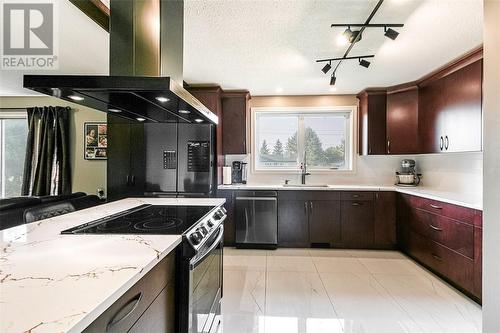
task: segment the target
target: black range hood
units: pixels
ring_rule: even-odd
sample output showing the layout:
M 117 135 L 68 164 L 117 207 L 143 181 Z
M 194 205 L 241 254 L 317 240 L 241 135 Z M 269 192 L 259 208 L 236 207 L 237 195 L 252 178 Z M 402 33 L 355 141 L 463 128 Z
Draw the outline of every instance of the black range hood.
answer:
M 185 89 L 168 77 L 120 76 L 57 75 L 24 75 L 24 87 L 41 93 L 59 98 L 91 108 L 133 120 L 148 122 L 178 122 L 218 124 L 218 117 L 208 109 Z

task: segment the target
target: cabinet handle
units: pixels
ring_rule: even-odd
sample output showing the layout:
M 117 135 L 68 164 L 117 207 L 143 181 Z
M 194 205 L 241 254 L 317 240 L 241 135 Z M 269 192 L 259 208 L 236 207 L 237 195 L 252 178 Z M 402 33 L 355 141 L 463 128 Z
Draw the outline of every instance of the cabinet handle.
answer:
M 435 254 L 431 254 L 434 259 L 439 261 L 443 261 L 442 257 L 440 257 L 440 256 Z
M 308 215 L 308 210 L 307 201 L 305 201 L 304 204 L 304 210 L 306 215 Z
M 387 151 L 390 155 L 390 146 L 391 142 L 389 139 L 387 142 Z
M 313 203 L 311 200 L 310 205 L 310 213 L 313 214 Z
M 431 209 L 432 208 L 441 210 L 442 208 L 442 207 L 437 205 L 431 204 L 430 205 Z
M 131 178 L 131 184 L 132 186 L 135 185 L 135 175 L 132 175 Z
M 449 139 L 447 135 L 445 137 L 445 143 L 444 147 L 445 145 L 445 150 L 448 150 L 449 144 Z
M 438 231 L 442 231 L 444 230 L 431 224 L 429 224 L 429 227 L 433 229 L 434 230 Z
M 362 204 L 358 202 L 354 202 L 353 201 L 352 206 L 361 206 Z
M 442 136 L 440 138 L 440 150 L 442 151 L 444 147 L 444 140 Z
M 357 194 L 353 194 L 352 197 L 354 198 L 358 198 L 361 197 Z
M 130 177 L 128 174 L 126 177 L 126 185 L 129 186 L 130 184 Z
M 110 330 L 116 325 L 129 316 L 137 307 L 139 303 L 142 298 L 142 292 L 141 292 L 136 295 L 129 301 L 120 308 L 110 320 L 106 326 L 106 331 Z

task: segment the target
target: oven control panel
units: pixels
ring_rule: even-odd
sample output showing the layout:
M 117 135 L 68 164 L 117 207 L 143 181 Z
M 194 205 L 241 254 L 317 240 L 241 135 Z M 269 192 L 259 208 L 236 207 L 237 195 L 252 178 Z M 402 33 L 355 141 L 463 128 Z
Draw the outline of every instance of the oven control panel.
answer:
M 222 224 L 226 217 L 226 210 L 221 206 L 216 209 L 213 213 L 201 220 L 186 233 L 186 238 L 192 247 L 197 250 L 202 246 L 206 239 L 208 239 L 218 228 Z

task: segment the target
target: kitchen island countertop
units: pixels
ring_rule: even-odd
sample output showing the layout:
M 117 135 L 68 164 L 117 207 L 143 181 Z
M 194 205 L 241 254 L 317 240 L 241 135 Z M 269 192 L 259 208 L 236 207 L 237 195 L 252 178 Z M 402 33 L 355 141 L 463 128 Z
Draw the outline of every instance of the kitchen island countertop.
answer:
M 113 234 L 61 235 L 60 231 L 143 204 L 166 205 L 209 205 L 218 206 L 224 203 L 225 199 L 165 198 L 130 198 L 7 229 L 0 231 L 0 332 L 79 332 L 84 329 L 176 247 L 182 240 L 182 235 L 127 235 Z

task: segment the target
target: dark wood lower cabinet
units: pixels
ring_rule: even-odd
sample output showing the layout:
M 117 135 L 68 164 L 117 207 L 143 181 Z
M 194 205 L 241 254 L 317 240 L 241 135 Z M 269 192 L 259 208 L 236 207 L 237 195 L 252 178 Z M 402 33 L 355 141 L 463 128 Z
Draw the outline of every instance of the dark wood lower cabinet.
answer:
M 371 248 L 374 244 L 374 210 L 373 201 L 354 201 L 349 200 L 341 202 L 341 240 L 339 245 L 342 247 L 351 248 Z
M 175 250 L 160 262 L 106 310 L 91 324 L 82 332 L 88 333 L 91 332 L 144 332 L 173 333 L 175 329 L 175 263 L 176 259 Z
M 225 198 L 226 202 L 224 206 L 227 211 L 227 216 L 224 222 L 224 246 L 235 246 L 235 224 L 234 213 L 235 209 L 234 196 L 234 190 L 217 190 L 217 198 Z
M 470 296 L 480 301 L 481 297 L 481 283 L 482 267 L 481 261 L 482 229 L 478 226 L 474 226 L 471 222 L 476 223 L 474 217 L 481 213 L 472 209 L 435 201 L 428 205 L 428 199 L 423 199 L 408 195 L 399 195 L 398 202 L 398 243 L 401 250 Z M 463 220 L 457 220 L 456 217 L 463 217 Z
M 278 207 L 278 246 L 283 247 L 310 247 L 309 238 L 309 233 L 308 218 L 309 212 L 308 201 L 304 200 L 279 200 Z
M 340 201 L 312 200 L 314 201 L 309 201 L 309 241 L 311 246 L 331 246 L 341 240 L 340 211 Z
M 387 249 L 391 249 L 395 248 L 397 244 L 396 231 L 396 192 L 388 191 L 375 192 L 374 207 L 374 245 L 376 248 Z

